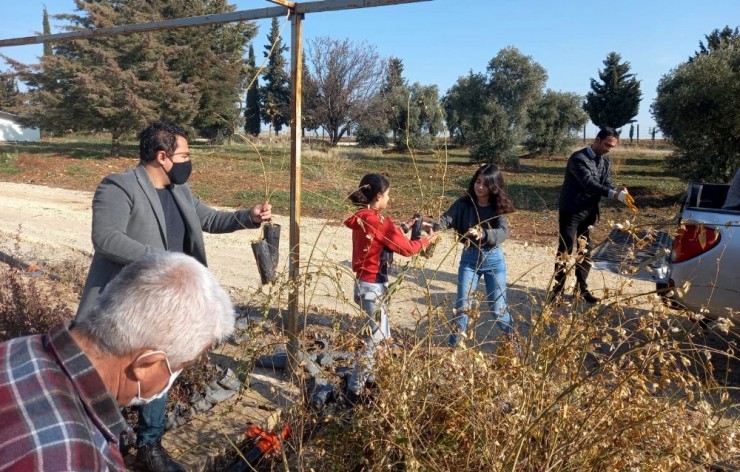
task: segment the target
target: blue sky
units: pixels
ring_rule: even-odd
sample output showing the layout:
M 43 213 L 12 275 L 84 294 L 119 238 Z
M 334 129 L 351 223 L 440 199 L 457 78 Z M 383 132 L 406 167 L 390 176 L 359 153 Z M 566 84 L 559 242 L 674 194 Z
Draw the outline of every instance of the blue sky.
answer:
M 641 83 L 643 98 L 637 118 L 642 138 L 655 123 L 649 111 L 659 79 L 693 53 L 704 36 L 716 28 L 740 26 L 740 0 L 666 1 L 647 1 L 627 0 L 608 4 L 590 1 L 500 0 L 434 0 L 426 2 L 311 14 L 305 16 L 304 37 L 328 36 L 372 44 L 383 57 L 395 56 L 403 60 L 407 80 L 428 85 L 437 84 L 442 95 L 467 71 L 484 72 L 489 61 L 505 46 L 515 46 L 546 69 L 549 77 L 547 87 L 554 90 L 584 94 L 588 92 L 591 78 L 596 78 L 607 54 L 615 50 L 628 62 Z M 45 2 L 51 15 L 75 10 L 73 0 L 25 0 L 3 2 L 3 14 L 0 20 L 0 38 L 7 38 L 33 35 L 41 29 L 41 16 Z M 25 62 L 34 62 L 41 53 L 41 45 L 1 48 L 0 53 Z M 259 62 L 269 28 L 269 20 L 261 20 L 254 44 Z M 274 5 L 264 0 L 230 0 L 241 11 Z M 288 45 L 291 28 L 287 26 L 283 31 Z M 59 32 L 54 27 L 56 23 L 52 18 L 52 32 Z M 587 133 L 594 133 L 590 125 Z

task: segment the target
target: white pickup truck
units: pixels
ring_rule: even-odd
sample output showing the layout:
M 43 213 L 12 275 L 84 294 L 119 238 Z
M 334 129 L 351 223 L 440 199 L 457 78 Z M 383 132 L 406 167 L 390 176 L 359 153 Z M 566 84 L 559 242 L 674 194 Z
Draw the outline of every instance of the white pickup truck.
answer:
M 666 232 L 630 231 L 614 229 L 605 242 L 595 248 L 593 256 L 595 268 L 607 270 L 629 277 L 655 281 L 657 290 L 670 307 L 685 309 L 711 319 L 728 316 L 736 324 L 740 324 L 740 208 L 723 209 L 730 185 L 691 183 L 688 188 L 687 195 L 678 218 L 678 229 L 670 234 Z
M 711 318 L 728 317 L 740 324 L 740 208 L 723 209 L 730 185 L 726 184 L 705 184 L 691 183 L 680 215 L 678 231 L 673 240 L 672 249 L 667 259 L 667 273 L 664 280 L 657 281 L 657 289 L 678 306 Z

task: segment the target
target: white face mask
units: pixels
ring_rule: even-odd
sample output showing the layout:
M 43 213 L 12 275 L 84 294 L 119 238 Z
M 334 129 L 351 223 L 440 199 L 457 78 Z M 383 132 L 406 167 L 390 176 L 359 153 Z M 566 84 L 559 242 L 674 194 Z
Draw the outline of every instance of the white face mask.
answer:
M 140 356 L 135 362 L 144 357 L 159 353 L 165 354 L 165 360 L 170 376 L 168 383 L 162 391 L 148 398 L 141 398 L 141 388 L 140 381 L 137 381 L 137 395 L 133 397 L 129 403 L 125 405 L 126 407 L 135 406 L 140 406 L 151 402 L 162 397 L 167 393 L 182 370 L 172 372 L 170 365 L 165 353 L 162 351 L 156 351 Z

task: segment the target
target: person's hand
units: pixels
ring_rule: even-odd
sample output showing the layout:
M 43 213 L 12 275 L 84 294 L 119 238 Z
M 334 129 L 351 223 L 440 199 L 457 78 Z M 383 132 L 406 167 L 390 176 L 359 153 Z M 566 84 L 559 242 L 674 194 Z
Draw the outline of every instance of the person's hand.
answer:
M 271 211 L 271 204 L 268 202 L 263 202 L 265 203 L 255 205 L 251 210 L 250 215 L 251 220 L 256 224 L 262 224 L 260 223 L 271 221 L 272 216 Z
M 475 226 L 470 228 L 469 229 L 464 236 L 473 241 L 477 241 L 482 238 L 483 234 L 482 230 L 479 226 Z
M 408 232 L 415 224 L 418 218 L 412 217 L 411 218 L 401 223 L 400 227 L 404 233 Z
M 627 188 L 623 186 L 621 186 L 613 189 L 613 194 L 611 197 L 612 199 L 617 200 L 621 202 L 624 202 L 620 199 L 620 195 L 623 191 L 624 192 L 628 193 Z
M 433 234 L 433 227 L 434 227 L 433 223 L 425 222 L 423 222 L 422 225 L 422 231 L 426 231 L 429 235 Z
M 637 208 L 635 204 L 634 198 L 630 195 L 626 187 L 621 187 L 619 192 L 616 197 L 619 201 L 627 206 L 632 212 L 637 212 Z
M 430 234 L 427 238 L 429 242 L 430 245 L 436 244 L 441 236 L 441 233 L 434 233 L 434 232 L 430 230 Z

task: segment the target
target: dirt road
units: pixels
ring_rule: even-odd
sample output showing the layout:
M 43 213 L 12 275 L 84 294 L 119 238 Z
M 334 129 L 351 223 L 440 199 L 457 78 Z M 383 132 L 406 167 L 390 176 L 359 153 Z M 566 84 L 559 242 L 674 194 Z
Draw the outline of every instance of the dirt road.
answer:
M 0 187 L 0 250 L 18 253 L 30 262 L 76 258 L 86 266 L 93 252 L 90 238 L 92 193 L 23 184 L 1 182 Z M 357 307 L 351 300 L 353 277 L 350 268 L 351 241 L 349 230 L 337 222 L 303 217 L 301 224 L 300 246 L 302 285 L 302 306 L 335 310 L 347 313 L 357 312 Z M 429 303 L 444 310 L 451 305 L 454 292 L 460 245 L 454 242 L 451 234 L 446 233 L 432 259 L 396 257 L 397 272 L 409 265 L 391 306 L 392 321 L 400 326 L 413 327 Z M 224 235 L 205 234 L 209 265 L 223 285 L 228 288 L 237 303 L 258 303 L 284 306 L 286 284 L 261 287 L 250 243 L 259 237 L 259 231 L 246 230 Z M 526 316 L 538 305 L 550 281 L 555 249 L 509 239 L 503 246 L 508 266 L 509 305 L 514 315 Z M 598 295 L 604 287 L 629 293 L 639 293 L 650 290 L 650 283 L 633 282 L 606 272 L 592 271 L 591 286 Z M 276 216 L 275 221 L 282 225 L 280 270 L 284 281 L 287 276 L 288 217 Z

